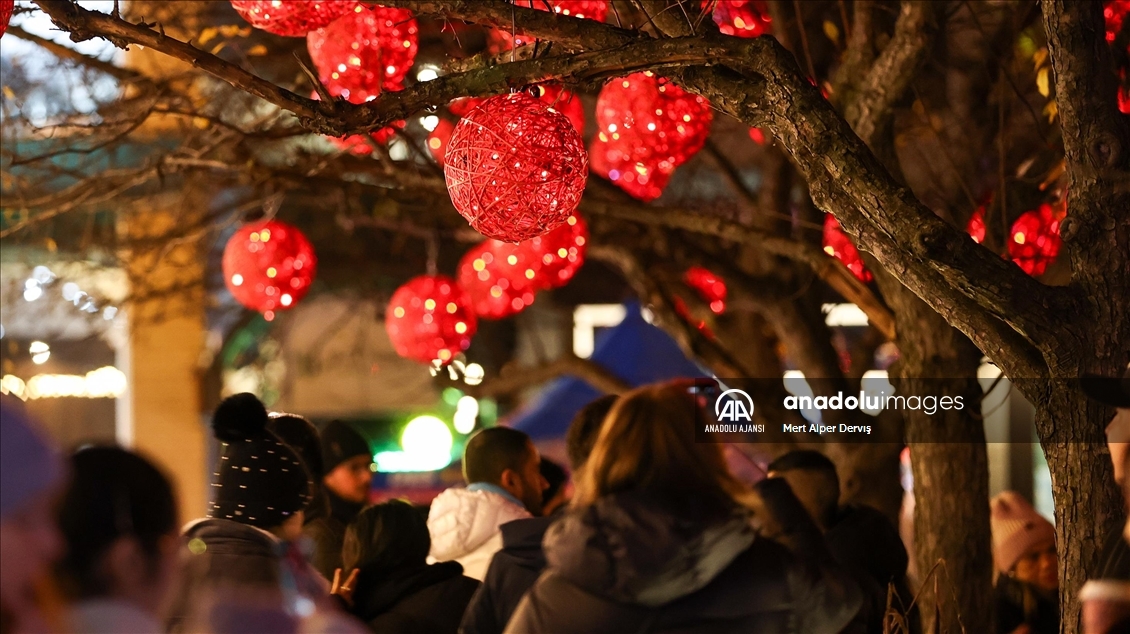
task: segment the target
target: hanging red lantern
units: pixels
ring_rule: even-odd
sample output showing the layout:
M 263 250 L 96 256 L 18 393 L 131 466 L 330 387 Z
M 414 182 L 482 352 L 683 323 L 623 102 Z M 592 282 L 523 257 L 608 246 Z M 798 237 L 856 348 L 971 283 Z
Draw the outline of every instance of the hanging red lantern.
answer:
M 556 288 L 567 284 L 584 263 L 588 240 L 588 232 L 587 227 L 580 215 L 575 213 L 569 217 L 564 224 L 542 236 L 530 239 L 517 245 L 535 261 L 540 263 L 536 281 L 541 288 Z
M 608 8 L 608 0 L 515 0 L 515 6 L 553 12 L 561 15 L 604 22 L 607 16 Z M 492 54 L 496 54 L 531 43 L 533 38 L 521 34 L 515 35 L 504 29 L 493 29 L 488 32 L 487 49 Z
M 14 10 L 14 0 L 0 0 L 0 36 L 3 36 L 8 26 Z
M 277 220 L 267 220 L 245 224 L 227 241 L 222 258 L 222 267 L 225 284 L 236 300 L 246 307 L 263 313 L 269 320 L 273 318 L 274 311 L 291 308 L 306 295 L 315 276 L 317 261 L 311 244 L 297 228 Z
M 517 242 L 542 235 L 564 223 L 579 204 L 587 180 L 588 158 L 580 135 L 566 116 L 524 92 L 492 97 L 466 115 L 456 126 L 445 155 L 444 168 L 447 186 L 453 205 L 477 231 L 488 237 L 507 242 Z
M 712 115 L 708 101 L 698 96 L 687 93 L 666 79 L 645 71 L 609 81 L 599 95 L 596 108 L 597 134 L 596 142 L 604 145 L 593 148 L 606 154 L 598 160 L 594 160 L 594 170 L 637 198 L 648 201 L 657 197 L 676 168 L 684 163 L 703 147 L 710 130 Z
M 436 360 L 446 363 L 468 348 L 477 325 L 474 313 L 470 310 L 466 295 L 451 278 L 440 275 L 422 275 L 410 280 L 394 292 L 386 310 L 386 330 L 397 355 L 424 363 Z
M 692 266 L 687 271 L 684 277 L 686 284 L 696 291 L 703 301 L 707 302 L 712 312 L 720 314 L 725 310 L 725 300 L 727 296 L 727 288 L 722 278 L 702 266 Z
M 872 274 L 867 270 L 857 249 L 840 227 L 839 222 L 830 214 L 826 214 L 824 223 L 823 246 L 825 252 L 838 259 L 861 281 L 866 283 L 872 281 Z
M 307 39 L 309 53 L 323 83 L 333 96 L 340 96 L 353 103 L 363 103 L 377 97 L 383 90 L 398 91 L 403 89 L 404 81 L 414 62 L 417 51 L 417 24 L 410 10 L 372 5 L 357 5 L 355 9 L 326 27 L 309 33 Z
M 1008 249 L 1011 259 L 1031 276 L 1041 276 L 1055 259 L 1061 249 L 1060 224 L 1062 217 L 1050 204 L 1042 204 L 1036 209 L 1024 213 L 1012 224 Z
M 301 37 L 310 32 L 325 26 L 357 7 L 357 0 L 262 0 L 231 0 L 231 4 L 238 14 L 255 28 L 278 35 L 292 37 Z
M 763 0 L 703 0 L 703 10 L 712 10 L 712 17 L 722 34 L 743 38 L 751 38 L 771 33 L 771 20 L 767 5 Z
M 975 211 L 967 223 L 966 231 L 972 238 L 975 242 L 979 244 L 983 243 L 986 236 L 987 229 L 984 216 L 985 210 L 985 206 L 980 206 Z
M 461 260 L 459 266 L 458 281 L 468 298 L 471 309 L 479 317 L 490 319 L 501 319 L 517 313 L 533 303 L 538 287 L 538 274 L 539 262 L 518 245 L 494 240 L 487 240 L 468 251 Z

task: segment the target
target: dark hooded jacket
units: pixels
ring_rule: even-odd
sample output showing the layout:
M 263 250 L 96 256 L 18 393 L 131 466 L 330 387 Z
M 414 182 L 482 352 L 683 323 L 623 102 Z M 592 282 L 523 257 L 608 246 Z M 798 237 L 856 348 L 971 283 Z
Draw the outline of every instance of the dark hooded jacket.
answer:
M 460 630 L 462 634 L 501 634 L 505 628 L 523 596 L 533 585 L 546 566 L 546 561 L 542 546 L 543 536 L 556 517 L 536 517 L 516 520 L 501 525 L 503 548 L 492 558 L 482 585 L 473 598 L 464 615 Z
M 368 624 L 373 631 L 385 634 L 410 634 L 426 632 L 430 634 L 456 634 L 462 616 L 466 607 L 479 585 L 479 581 L 463 576 L 461 565 L 456 562 L 445 562 L 432 565 L 422 565 L 390 571 L 361 568 L 353 595 L 353 614 Z
M 841 631 L 857 612 L 861 601 L 857 587 L 841 572 L 795 558 L 782 544 L 754 535 L 749 514 L 735 510 L 729 518 L 707 520 L 690 512 L 677 517 L 663 509 L 668 507 L 640 493 L 625 493 L 604 497 L 591 506 L 568 514 L 552 525 L 543 540 L 548 568 L 523 599 L 505 631 L 509 633 L 657 633 L 830 634 Z

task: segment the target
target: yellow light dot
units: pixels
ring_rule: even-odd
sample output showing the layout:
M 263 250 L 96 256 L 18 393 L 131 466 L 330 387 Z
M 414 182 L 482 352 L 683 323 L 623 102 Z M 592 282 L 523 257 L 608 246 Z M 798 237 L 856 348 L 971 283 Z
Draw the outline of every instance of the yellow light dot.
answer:
M 566 221 L 569 225 L 573 226 L 577 224 L 577 218 L 574 216 L 570 216 Z
M 685 114 L 683 117 L 683 121 L 686 122 L 690 122 L 691 120 L 691 118 L 689 114 Z
M 260 233 L 254 232 L 249 236 L 251 242 L 258 242 L 260 238 L 259 234 Z
M 231 279 L 233 286 L 241 286 L 244 280 L 243 276 L 239 274 L 234 274 Z
M 564 248 L 560 248 L 557 252 L 558 257 L 562 258 L 566 258 L 568 255 L 568 251 Z
M 531 269 L 527 269 L 525 272 L 525 277 L 528 279 L 532 280 L 535 276 L 535 272 Z
M 442 144 L 441 139 L 433 137 L 428 140 L 428 144 L 431 149 L 438 149 Z
M 454 314 L 458 308 L 457 304 L 453 302 L 449 302 L 446 307 L 447 312 L 450 314 Z
M 430 311 L 435 309 L 436 303 L 434 299 L 429 298 L 425 301 L 424 305 L 426 309 Z
M 835 251 L 833 247 L 829 246 L 824 246 L 824 251 L 829 255 L 835 256 Z
M 448 361 L 452 355 L 450 350 L 446 349 L 441 349 L 438 353 L 438 358 L 442 361 Z
M 455 325 L 455 331 L 459 334 L 464 334 L 467 330 L 467 325 L 463 322 L 457 322 Z
M 486 262 L 481 258 L 476 258 L 472 264 L 472 268 L 476 271 L 483 271 L 486 266 Z
M 501 297 L 502 293 L 502 289 L 497 285 L 491 287 L 490 292 L 491 296 L 495 298 Z
M 511 265 L 516 265 L 518 260 L 516 256 L 512 254 L 507 257 L 507 263 Z
M 270 278 L 274 278 L 277 274 L 277 270 L 273 267 L 269 267 L 266 272 L 267 276 Z
M 405 314 L 405 311 L 403 307 L 396 307 L 394 310 L 394 316 L 397 318 L 403 318 Z
M 271 234 L 269 230 L 265 229 L 260 232 L 260 238 L 262 242 L 266 242 L 270 240 Z
M 1024 233 L 1019 232 L 1014 235 L 1014 241 L 1018 244 L 1024 245 L 1026 241 L 1026 237 Z

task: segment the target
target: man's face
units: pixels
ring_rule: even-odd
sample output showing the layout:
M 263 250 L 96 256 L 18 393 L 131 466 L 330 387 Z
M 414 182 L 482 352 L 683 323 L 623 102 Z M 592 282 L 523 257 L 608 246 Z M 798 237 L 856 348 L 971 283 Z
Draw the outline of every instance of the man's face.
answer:
M 365 503 L 368 499 L 372 476 L 370 456 L 360 455 L 349 459 L 341 463 L 323 477 L 323 482 L 326 488 L 344 500 L 359 504 Z
M 1116 483 L 1123 484 L 1126 475 L 1124 469 L 1127 456 L 1130 451 L 1130 409 L 1120 407 L 1106 428 L 1106 434 L 1107 442 L 1113 465 Z
M 506 470 L 503 475 L 503 486 L 520 500 L 529 512 L 536 516 L 542 514 L 542 494 L 548 487 L 548 483 L 540 473 L 540 455 L 531 442 L 526 453 L 526 458 L 518 470 Z

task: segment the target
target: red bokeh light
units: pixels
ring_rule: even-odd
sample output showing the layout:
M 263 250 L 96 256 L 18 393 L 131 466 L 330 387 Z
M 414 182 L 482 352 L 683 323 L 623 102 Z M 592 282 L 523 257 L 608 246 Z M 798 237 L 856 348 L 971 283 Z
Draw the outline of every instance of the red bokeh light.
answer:
M 273 311 L 291 308 L 306 295 L 315 276 L 317 260 L 311 244 L 297 228 L 277 220 L 268 220 L 245 224 L 227 241 L 222 258 L 222 268 L 225 284 L 235 299 L 248 308 L 273 316 Z

